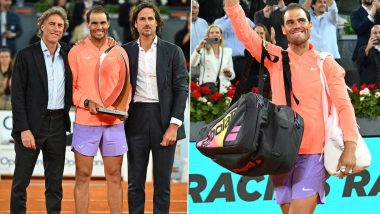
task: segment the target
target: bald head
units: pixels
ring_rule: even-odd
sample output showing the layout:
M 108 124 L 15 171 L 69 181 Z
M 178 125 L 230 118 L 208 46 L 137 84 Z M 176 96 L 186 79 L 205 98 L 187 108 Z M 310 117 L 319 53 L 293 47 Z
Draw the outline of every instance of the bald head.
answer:
M 374 25 L 371 30 L 371 37 L 374 38 L 380 38 L 380 25 Z

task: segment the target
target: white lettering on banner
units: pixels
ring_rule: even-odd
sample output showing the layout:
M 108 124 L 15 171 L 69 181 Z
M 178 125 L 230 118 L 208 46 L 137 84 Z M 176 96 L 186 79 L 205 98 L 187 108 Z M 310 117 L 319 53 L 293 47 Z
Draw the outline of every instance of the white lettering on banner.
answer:
M 14 171 L 15 165 L 15 155 L 14 148 L 13 144 L 9 145 L 0 145 L 0 170 L 1 174 L 8 175 L 12 175 Z M 66 154 L 64 170 L 64 176 L 75 176 L 75 164 L 74 153 L 72 152 L 70 147 L 66 147 Z M 93 171 L 92 175 L 102 177 L 104 176 L 104 168 L 102 158 L 99 152 L 98 152 L 97 156 L 95 156 L 93 164 Z M 42 155 L 41 152 L 37 160 L 33 174 L 35 176 L 44 176 L 44 169 Z
M 8 110 L 0 110 L 0 174 L 13 175 L 15 163 L 15 155 L 13 143 L 9 143 L 13 140 L 11 136 L 12 126 L 12 112 Z M 186 181 L 188 180 L 187 172 L 188 144 L 188 137 L 177 144 L 176 154 L 173 169 L 172 178 L 177 180 Z M 66 154 L 64 170 L 64 176 L 75 176 L 75 161 L 73 152 L 71 151 L 71 147 L 66 147 Z M 97 176 L 104 177 L 104 165 L 99 151 L 94 159 L 92 176 Z M 43 176 L 44 174 L 42 155 L 39 155 L 33 174 L 35 176 Z M 127 156 L 125 155 L 122 167 L 123 178 L 127 180 Z M 70 110 L 70 117 L 71 121 L 75 121 L 75 112 Z M 187 116 L 183 124 L 185 127 L 189 127 L 189 116 Z M 152 173 L 148 171 L 147 177 L 147 181 L 152 181 Z M 148 168 L 152 170 L 152 161 L 150 161 Z M 71 127 L 73 129 L 73 123 Z
M 10 140 L 12 140 L 11 136 L 12 124 L 12 115 L 11 111 L 8 111 L 0 110 L 0 122 L 1 120 L 0 129 L 0 145 L 3 144 L 8 144 Z

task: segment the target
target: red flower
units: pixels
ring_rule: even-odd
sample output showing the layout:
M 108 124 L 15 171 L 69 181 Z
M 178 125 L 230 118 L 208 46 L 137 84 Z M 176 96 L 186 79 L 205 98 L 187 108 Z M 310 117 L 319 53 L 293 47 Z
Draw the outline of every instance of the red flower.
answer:
M 201 96 L 201 92 L 198 90 L 196 90 L 191 93 L 191 97 L 196 98 L 202 97 Z
M 230 85 L 227 89 L 227 96 L 231 98 L 234 96 L 236 89 L 237 88 L 233 85 Z
M 376 84 L 369 84 L 368 87 L 370 91 L 374 91 L 372 90 L 376 89 Z
M 238 86 L 239 82 L 239 80 L 235 82 L 235 86 Z
M 259 93 L 259 91 L 258 87 L 252 87 L 251 92 L 255 93 Z
M 360 86 L 360 90 L 362 90 L 369 87 L 366 85 L 368 84 L 364 83 Z
M 360 92 L 358 88 L 356 82 L 355 84 L 351 86 L 351 88 L 353 92 L 353 93 L 357 94 L 361 93 Z
M 200 88 L 196 82 L 192 81 L 191 80 L 191 85 L 190 86 L 192 91 L 199 90 Z
M 211 93 L 211 92 L 210 88 L 206 85 L 204 86 L 203 86 L 200 88 L 200 92 L 205 95 L 210 95 Z
M 210 96 L 211 99 L 215 101 L 217 101 L 222 98 L 222 95 L 218 92 L 216 92 Z

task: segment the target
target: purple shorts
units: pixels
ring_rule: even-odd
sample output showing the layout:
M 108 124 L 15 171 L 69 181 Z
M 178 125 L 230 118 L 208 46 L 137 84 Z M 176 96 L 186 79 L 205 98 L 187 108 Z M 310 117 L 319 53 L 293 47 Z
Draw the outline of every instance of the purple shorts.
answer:
M 122 122 L 121 124 L 105 126 L 91 126 L 76 124 L 74 126 L 72 144 L 71 150 L 74 151 L 74 150 L 85 156 L 96 156 L 99 147 L 102 156 L 117 156 L 122 155 L 128 151 L 127 143 L 124 129 L 124 125 Z
M 307 198 L 318 193 L 318 203 L 323 205 L 325 198 L 325 183 L 328 175 L 324 167 L 324 161 L 323 157 L 319 154 L 315 154 L 311 155 L 298 155 L 295 165 L 291 171 L 287 173 L 272 176 L 271 175 L 275 193 L 275 197 L 278 204 L 283 204 L 290 203 L 294 199 Z

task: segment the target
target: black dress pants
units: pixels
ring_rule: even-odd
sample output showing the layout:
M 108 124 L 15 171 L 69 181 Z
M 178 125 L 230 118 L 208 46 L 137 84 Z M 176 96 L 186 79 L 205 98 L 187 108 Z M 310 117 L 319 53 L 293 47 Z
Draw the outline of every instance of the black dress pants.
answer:
M 45 184 L 45 191 L 46 209 L 48 214 L 57 214 L 61 212 L 62 189 L 62 179 L 64 167 L 66 146 L 66 137 L 64 113 L 64 110 L 54 110 L 43 117 L 43 120 L 39 134 L 35 136 L 36 150 L 29 149 L 23 146 L 21 142 L 15 142 L 15 153 L 16 151 L 15 168 L 13 178 L 11 194 L 11 214 L 22 214 L 26 213 L 26 208 L 27 194 L 26 190 L 29 185 L 30 181 L 40 150 L 42 151 L 43 157 Z
M 130 214 L 143 214 L 145 202 L 145 186 L 147 167 L 149 160 L 150 151 L 152 151 L 153 163 L 153 179 L 154 183 L 153 214 L 165 214 L 169 213 L 170 201 L 170 182 L 174 159 L 176 144 L 166 147 L 162 147 L 160 143 L 166 130 L 161 126 L 160 108 L 158 103 L 134 103 L 126 123 L 125 129 L 127 138 L 128 148 L 128 205 Z

